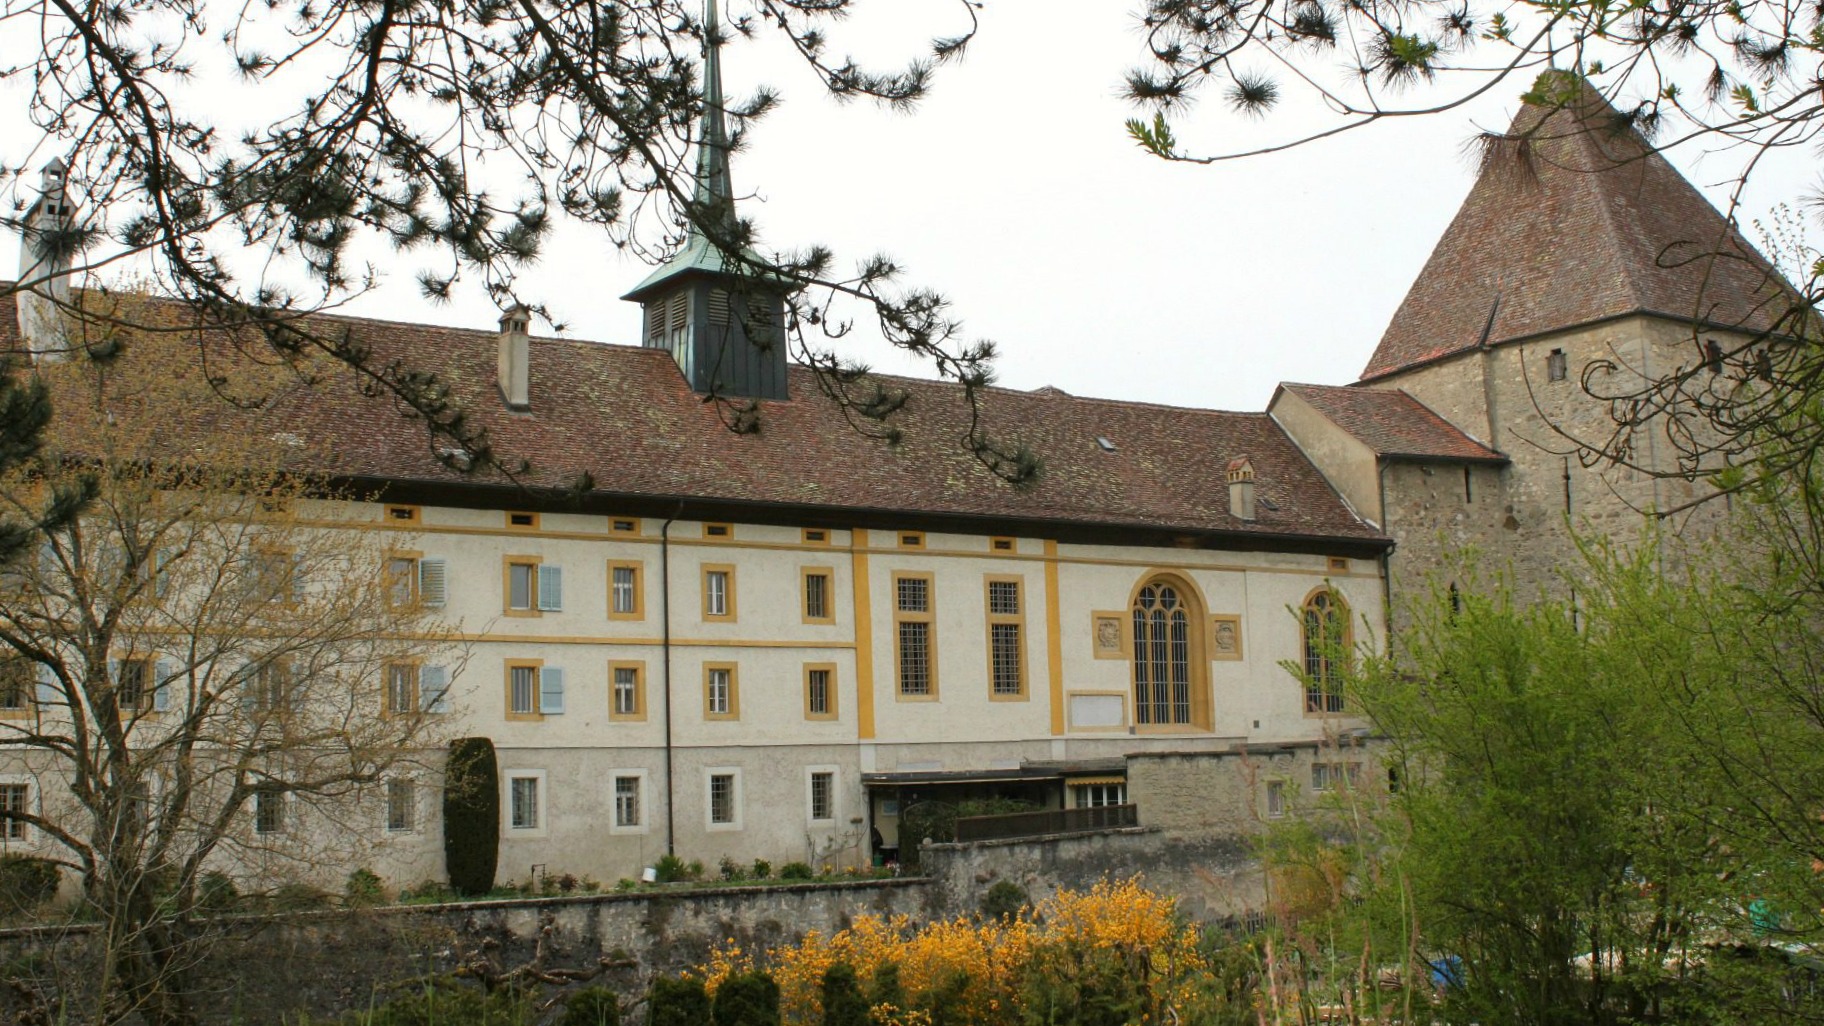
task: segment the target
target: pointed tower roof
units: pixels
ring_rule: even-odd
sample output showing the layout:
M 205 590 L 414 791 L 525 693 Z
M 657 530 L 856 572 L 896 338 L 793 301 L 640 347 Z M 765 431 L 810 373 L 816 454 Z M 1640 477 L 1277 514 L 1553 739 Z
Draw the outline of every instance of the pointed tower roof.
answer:
M 1647 313 L 1711 325 L 1758 330 L 1771 326 L 1794 294 L 1767 262 L 1585 79 L 1550 71 L 1535 87 L 1504 137 L 1491 141 L 1476 183 L 1394 316 L 1361 377 L 1366 382 L 1463 351 L 1630 314 Z
M 732 230 L 735 225 L 734 198 L 730 176 L 729 143 L 722 88 L 719 53 L 722 40 L 717 0 L 705 0 L 704 109 L 697 140 L 696 180 L 693 203 Z M 717 274 L 732 273 L 722 253 L 692 224 L 684 247 L 668 262 L 653 272 L 622 298 L 636 303 L 665 283 L 689 272 Z

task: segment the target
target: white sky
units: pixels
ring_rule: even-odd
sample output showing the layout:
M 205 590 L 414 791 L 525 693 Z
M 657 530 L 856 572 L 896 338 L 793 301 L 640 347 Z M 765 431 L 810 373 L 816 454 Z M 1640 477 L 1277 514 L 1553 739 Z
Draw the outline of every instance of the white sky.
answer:
M 907 268 L 905 280 L 946 294 L 972 334 L 1001 344 L 1000 383 L 1017 389 L 1052 384 L 1074 394 L 1238 410 L 1261 410 L 1279 380 L 1346 384 L 1363 368 L 1387 321 L 1470 187 L 1473 167 L 1465 146 L 1480 128 L 1504 128 L 1531 76 L 1498 86 L 1477 105 L 1435 116 L 1383 124 L 1281 154 L 1203 167 L 1166 164 L 1129 142 L 1122 123 L 1137 112 L 1118 98 L 1120 80 L 1143 53 L 1131 0 L 1062 4 L 1052 0 L 989 0 L 966 60 L 939 70 L 933 92 L 910 114 L 894 114 L 866 102 L 837 105 L 772 34 L 724 50 L 725 83 L 732 98 L 765 81 L 784 93 L 784 106 L 757 125 L 732 168 L 744 215 L 758 222 L 764 247 L 829 245 L 842 268 L 880 251 Z M 651 269 L 574 226 L 557 232 L 526 290 L 552 306 L 573 337 L 630 344 L 638 341 L 638 309 L 617 299 Z M 929 37 L 958 29 L 954 0 L 881 0 L 833 32 L 835 53 L 854 52 L 875 67 L 896 67 Z M 1239 141 L 1287 136 L 1312 112 L 1287 110 L 1255 124 L 1235 116 L 1213 95 L 1173 123 L 1188 151 L 1231 148 Z M 491 328 L 498 314 L 474 287 L 444 307 L 421 300 L 407 271 L 347 312 Z M 1805 190 L 1811 154 L 1798 153 L 1760 170 L 1743 221 Z M 1715 200 L 1736 157 L 1680 151 L 1673 161 Z M 848 341 L 855 356 L 886 372 L 929 373 L 874 341 Z M 0 91 L 5 125 L 23 123 L 22 96 Z M 16 133 L 0 155 L 13 165 L 22 155 Z

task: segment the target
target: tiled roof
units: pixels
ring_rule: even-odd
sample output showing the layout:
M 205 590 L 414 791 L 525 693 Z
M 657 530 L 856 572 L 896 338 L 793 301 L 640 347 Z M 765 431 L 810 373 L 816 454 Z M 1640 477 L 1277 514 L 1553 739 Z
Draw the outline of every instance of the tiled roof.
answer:
M 1308 405 L 1381 456 L 1501 462 L 1507 457 L 1475 440 L 1403 390 L 1284 383 L 1279 387 L 1305 401 Z
M 1763 259 L 1686 180 L 1631 128 L 1616 133 L 1616 113 L 1585 83 L 1581 101 L 1560 110 L 1527 105 L 1517 115 L 1505 140 L 1492 145 L 1476 183 L 1395 315 L 1361 377 L 1368 381 L 1478 345 L 1486 327 L 1491 345 L 1641 311 L 1725 326 L 1765 329 L 1784 308 L 1788 291 Z
M 893 421 L 904 433 L 897 447 L 860 436 L 802 367 L 791 368 L 789 402 L 762 402 L 758 434 L 734 434 L 725 426 L 717 406 L 690 391 L 667 352 L 546 337 L 531 340 L 530 412 L 508 412 L 495 385 L 496 332 L 326 316 L 319 326 L 348 331 L 380 360 L 434 371 L 451 386 L 453 402 L 486 427 L 497 455 L 531 461 L 524 485 L 561 490 L 587 472 L 597 507 L 614 499 L 722 502 L 795 508 L 838 523 L 842 511 L 1151 529 L 1226 537 L 1225 545 L 1269 549 L 1277 537 L 1383 543 L 1380 534 L 1357 519 L 1284 433 L 1265 414 L 1220 412 L 992 388 L 985 391 L 983 425 L 997 437 L 1026 443 L 1044 461 L 1038 481 L 1018 487 L 995 478 L 961 447 L 969 416 L 957 385 L 907 378 L 881 379 L 910 397 Z M 291 380 L 261 411 L 244 413 L 222 404 L 205 404 L 218 430 L 282 433 L 315 471 L 347 478 L 437 487 L 506 482 L 489 474 L 462 475 L 437 463 L 423 424 L 404 415 L 390 400 L 362 394 L 346 370 L 335 370 L 309 385 Z M 1257 520 L 1230 517 L 1223 468 L 1245 454 L 1257 468 Z M 130 344 L 127 359 L 157 359 L 174 373 L 200 374 L 193 343 L 159 359 L 157 341 Z M 14 321 L 11 298 L 0 298 L 0 324 Z

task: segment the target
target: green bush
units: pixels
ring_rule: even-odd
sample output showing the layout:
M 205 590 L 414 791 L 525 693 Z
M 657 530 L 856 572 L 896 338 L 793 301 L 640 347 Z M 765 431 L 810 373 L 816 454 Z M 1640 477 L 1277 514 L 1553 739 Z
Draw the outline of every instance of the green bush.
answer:
M 711 1004 L 702 980 L 695 978 L 675 978 L 659 977 L 653 981 L 648 998 L 648 1026 L 702 1026 L 711 1019 Z
M 870 981 L 868 996 L 870 1005 L 888 1005 L 903 1010 L 909 1008 L 907 996 L 900 975 L 900 969 L 897 963 L 887 962 L 877 967 Z
M 743 866 L 731 857 L 724 854 L 720 860 L 718 866 L 719 873 L 722 880 L 732 882 L 742 878 Z
M 56 894 L 61 873 L 56 865 L 45 859 L 27 856 L 8 854 L 0 857 L 0 907 L 7 911 L 20 910 L 34 910 L 51 900 Z
M 715 993 L 711 1020 L 714 1026 L 780 1026 L 780 989 L 771 976 L 763 972 L 752 971 L 732 975 L 723 980 Z
M 241 896 L 232 878 L 218 870 L 212 870 L 203 875 L 198 886 L 196 903 L 198 911 L 207 914 L 220 914 L 235 911 L 241 905 Z
M 757 858 L 752 863 L 750 874 L 753 879 L 760 880 L 765 880 L 770 878 L 772 874 L 772 865 L 767 859 Z
M 688 869 L 683 860 L 676 856 L 668 853 L 660 857 L 654 865 L 656 881 L 660 883 L 669 883 L 681 881 L 687 878 Z
M 985 919 L 1011 920 L 1030 904 L 1029 894 L 1022 888 L 1011 881 L 1003 880 L 992 885 L 981 900 L 980 914 Z
M 809 880 L 814 878 L 813 871 L 809 864 L 799 861 L 795 861 L 784 864 L 779 871 L 779 879 L 784 880 Z
M 855 969 L 846 963 L 836 963 L 825 971 L 821 982 L 822 1026 L 870 1026 L 870 1005 L 861 990 Z
M 565 1004 L 564 1013 L 558 1021 L 558 1026 L 620 1026 L 621 1016 L 618 996 L 612 991 L 604 987 L 588 987 L 571 994 Z
M 346 879 L 344 893 L 344 904 L 351 908 L 369 907 L 383 903 L 385 899 L 384 886 L 380 877 L 367 867 L 361 867 L 351 872 Z
M 463 986 L 450 981 L 437 980 L 427 982 L 423 987 L 395 998 L 366 1011 L 349 1014 L 339 1021 L 346 1026 L 519 1026 L 534 1021 L 536 1012 L 524 994 L 506 988 L 489 995 L 478 988 Z
M 493 890 L 498 865 L 500 816 L 498 767 L 493 744 L 488 738 L 462 738 L 451 743 L 443 801 L 446 872 L 456 894 L 467 897 L 484 895 Z

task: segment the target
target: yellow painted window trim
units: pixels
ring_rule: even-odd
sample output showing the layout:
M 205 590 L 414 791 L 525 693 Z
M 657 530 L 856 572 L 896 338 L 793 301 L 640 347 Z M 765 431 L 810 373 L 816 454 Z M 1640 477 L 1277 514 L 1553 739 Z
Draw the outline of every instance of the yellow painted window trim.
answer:
M 419 709 L 422 683 L 422 660 L 416 657 L 407 657 L 396 659 L 387 659 L 382 663 L 380 704 L 382 718 L 394 718 L 415 714 Z M 391 670 L 397 666 L 407 666 L 413 668 L 411 703 L 411 709 L 406 711 L 396 711 L 389 708 L 391 695 Z
M 735 566 L 731 564 L 702 564 L 700 571 L 700 583 L 702 619 L 706 622 L 735 622 L 738 616 Z M 709 582 L 710 574 L 717 572 L 726 573 L 725 598 L 725 612 L 720 614 L 711 614 L 709 601 L 710 591 Z
M 1018 544 L 1016 538 L 1005 536 L 992 536 L 989 540 L 989 551 L 996 552 L 1018 553 Z
M 835 579 L 834 568 L 829 566 L 801 566 L 799 597 L 801 620 L 804 624 L 832 625 L 836 622 L 835 613 L 834 588 Z M 824 592 L 824 603 L 825 615 L 821 617 L 812 617 L 808 611 L 809 577 L 822 575 L 825 579 Z
M 607 594 L 607 616 L 609 620 L 630 621 L 645 620 L 644 599 L 644 562 L 639 560 L 610 560 L 607 564 L 606 574 Z M 633 572 L 633 610 L 629 612 L 616 612 L 614 599 L 615 571 L 621 568 L 631 568 Z
M 610 720 L 614 722 L 643 722 L 647 720 L 646 665 L 644 661 L 610 661 L 608 665 L 608 710 Z M 615 711 L 615 679 L 618 671 L 624 669 L 633 669 L 635 676 L 635 713 L 619 713 Z
M 542 557 L 536 555 L 510 554 L 502 557 L 502 609 L 504 617 L 535 618 L 542 616 L 542 610 L 538 609 L 538 598 L 537 567 L 542 565 Z M 523 609 L 515 609 L 511 607 L 511 568 L 515 565 L 529 565 L 535 568 L 529 578 L 528 598 L 529 608 Z
M 734 528 L 732 523 L 720 522 L 704 522 L 702 526 L 702 538 L 720 541 L 729 541 L 734 539 Z M 721 533 L 712 533 L 712 529 L 719 529 Z
M 990 574 L 983 577 L 983 589 L 985 620 L 984 633 L 987 689 L 990 701 L 1003 702 L 1022 702 L 1030 699 L 1028 649 L 1031 637 L 1026 627 L 1027 593 L 1024 578 L 1018 575 Z M 1013 625 L 1019 627 L 1019 689 L 1017 693 L 997 693 L 994 688 L 993 643 L 993 629 L 994 625 Z M 1013 583 L 1016 587 L 1019 613 L 1015 614 L 998 614 L 993 612 L 990 594 L 994 583 Z
M 934 573 L 922 571 L 895 571 L 890 575 L 891 587 L 889 602 L 894 614 L 892 671 L 895 697 L 899 702 L 933 702 L 939 700 L 938 647 L 936 611 L 937 595 Z M 902 668 L 899 623 L 921 621 L 930 625 L 927 634 L 927 671 L 929 688 L 927 694 L 906 694 L 899 673 Z M 901 610 L 898 599 L 899 583 L 903 579 L 923 579 L 927 585 L 927 610 L 923 613 L 909 613 Z
M 408 524 L 417 525 L 422 523 L 422 508 L 416 505 L 398 504 L 387 504 L 383 507 L 382 522 L 389 524 Z M 401 516 L 396 514 L 402 512 L 409 515 Z
M 423 558 L 423 552 L 419 550 L 389 549 L 382 552 L 382 599 L 388 608 L 415 609 L 420 601 L 419 561 Z M 395 560 L 409 560 L 412 564 L 407 583 L 410 597 L 405 605 L 395 605 L 392 600 L 391 563 Z
M 503 516 L 506 528 L 513 531 L 538 531 L 541 526 L 541 516 L 538 512 L 522 511 L 504 511 Z M 525 524 L 515 523 L 514 517 L 530 517 L 530 522 Z
M 641 518 L 633 517 L 612 517 L 608 517 L 610 534 L 616 535 L 639 536 L 643 534 L 643 522 Z M 629 524 L 631 527 L 621 528 L 620 524 Z
M 544 665 L 543 660 L 533 659 L 509 659 L 504 661 L 503 678 L 503 700 L 504 718 L 511 722 L 542 722 L 545 718 L 544 714 L 537 711 L 537 699 L 540 671 Z M 534 711 L 518 714 L 512 710 L 512 684 L 513 670 L 517 668 L 529 668 L 533 670 L 534 693 Z
M 831 530 L 827 528 L 802 528 L 801 533 L 801 543 L 806 545 L 825 546 L 832 544 L 831 535 Z M 814 538 L 812 534 L 820 534 L 821 538 Z
M 897 547 L 901 549 L 922 550 L 926 548 L 926 534 L 921 531 L 896 531 L 895 536 Z
M 738 664 L 733 662 L 704 662 L 703 667 L 703 714 L 706 721 L 738 721 L 740 716 Z M 712 671 L 723 670 L 727 671 L 729 679 L 729 688 L 728 713 L 712 713 L 710 699 L 710 680 Z
M 837 664 L 831 662 L 805 663 L 803 669 L 803 703 L 805 720 L 814 721 L 834 721 L 840 718 L 838 699 L 838 687 Z M 820 670 L 828 671 L 827 698 L 827 711 L 823 713 L 814 713 L 811 708 L 810 680 L 812 672 Z

